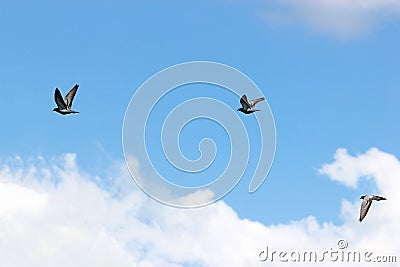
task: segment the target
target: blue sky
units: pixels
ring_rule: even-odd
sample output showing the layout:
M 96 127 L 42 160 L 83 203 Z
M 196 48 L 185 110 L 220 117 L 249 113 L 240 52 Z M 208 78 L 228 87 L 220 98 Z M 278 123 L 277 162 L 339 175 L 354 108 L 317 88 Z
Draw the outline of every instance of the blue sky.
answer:
M 234 190 L 222 199 L 241 217 L 267 225 L 286 224 L 314 215 L 319 223 L 330 222 L 341 225 L 344 221 L 340 216 L 342 200 L 357 201 L 360 195 L 376 189 L 373 180 L 361 180 L 357 188 L 347 187 L 317 172 L 322 165 L 334 161 L 333 156 L 338 148 L 346 148 L 351 156 L 366 152 L 371 146 L 396 157 L 400 156 L 399 98 L 400 38 L 399 26 L 400 2 L 390 1 L 360 8 L 350 5 L 343 8 L 345 25 L 335 21 L 335 14 L 340 14 L 334 5 L 322 6 L 313 1 L 303 1 L 305 6 L 289 1 L 210 1 L 43 1 L 1 2 L 0 7 L 0 77 L 2 95 L 0 99 L 1 143 L 1 159 L 17 155 L 23 158 L 42 156 L 46 158 L 56 157 L 66 153 L 76 153 L 78 167 L 91 175 L 108 176 L 110 164 L 124 161 L 121 138 L 124 115 L 131 98 L 139 86 L 150 77 L 165 68 L 180 63 L 197 60 L 219 62 L 233 67 L 244 73 L 257 84 L 268 101 L 274 116 L 277 134 L 277 146 L 275 158 L 271 171 L 261 188 L 253 194 L 247 193 L 251 177 L 245 176 Z M 55 106 L 53 95 L 56 86 L 65 94 L 76 82 L 80 85 L 73 107 L 81 113 L 71 116 L 62 116 L 51 111 Z M 189 157 L 196 157 L 199 139 L 208 134 L 204 130 L 208 122 L 199 122 L 199 127 L 188 128 L 182 137 L 183 151 Z M 222 129 L 210 124 L 211 136 L 224 145 L 227 140 Z M 235 109 L 240 105 L 233 96 L 218 92 L 216 97 Z M 213 89 L 197 86 L 208 98 Z M 310 15 L 309 6 L 314 2 L 316 16 Z M 332 16 L 323 16 L 330 7 Z M 223 155 L 220 160 L 221 164 L 226 161 Z

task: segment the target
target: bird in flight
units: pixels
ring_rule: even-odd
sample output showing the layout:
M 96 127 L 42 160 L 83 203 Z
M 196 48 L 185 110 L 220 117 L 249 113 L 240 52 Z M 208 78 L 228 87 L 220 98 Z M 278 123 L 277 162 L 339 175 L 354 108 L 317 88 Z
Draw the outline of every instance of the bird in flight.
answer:
M 71 109 L 72 103 L 79 86 L 80 85 L 76 84 L 75 85 L 68 93 L 63 100 L 61 93 L 57 87 L 55 90 L 55 96 L 54 94 L 56 105 L 57 103 L 57 107 L 52 110 L 63 115 L 74 113 L 80 113 L 77 111 L 75 111 Z
M 237 109 L 237 111 L 240 111 L 246 114 L 250 114 L 256 111 L 261 111 L 259 110 L 254 109 L 255 105 L 259 102 L 265 100 L 265 98 L 264 97 L 256 99 L 249 101 L 247 100 L 247 96 L 245 95 L 243 95 L 240 100 L 242 107 Z
M 371 205 L 373 200 L 379 201 L 382 200 L 386 200 L 386 198 L 380 196 L 372 195 L 364 195 L 359 198 L 362 199 L 363 199 L 361 206 L 360 213 L 359 222 L 361 222 L 365 217 Z

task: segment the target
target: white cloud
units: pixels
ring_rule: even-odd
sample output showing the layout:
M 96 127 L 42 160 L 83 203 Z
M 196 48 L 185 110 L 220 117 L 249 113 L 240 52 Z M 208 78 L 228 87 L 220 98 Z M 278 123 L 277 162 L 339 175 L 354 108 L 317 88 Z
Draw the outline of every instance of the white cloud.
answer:
M 400 0 L 278 0 L 273 1 L 264 1 L 266 8 L 261 12 L 266 19 L 271 23 L 276 24 L 301 24 L 306 26 L 318 33 L 329 34 L 346 39 L 356 37 L 367 33 L 382 25 L 383 22 L 400 16 Z
M 337 150 L 334 157 L 335 161 L 330 164 L 326 164 L 321 167 L 320 173 L 328 175 L 333 180 L 338 181 L 349 187 L 356 188 L 358 183 L 361 178 L 374 179 L 376 185 L 378 190 L 386 194 L 396 196 L 400 185 L 400 164 L 398 160 L 395 156 L 385 153 L 375 148 L 371 148 L 365 153 L 354 157 L 348 154 L 346 149 L 341 148 Z
M 7 183 L 0 183 L 0 216 L 4 217 L 7 216 L 12 216 L 16 214 L 8 214 L 11 213 L 36 213 L 43 209 L 47 201 L 47 195 L 38 193 L 33 190 L 9 182 Z
M 185 196 L 179 198 L 177 202 L 182 205 L 187 206 L 197 206 L 202 204 L 203 203 L 211 203 L 214 197 L 214 192 L 208 189 L 204 189 L 206 190 L 198 190 L 192 193 Z
M 68 154 L 60 160 L 20 160 L 15 163 L 4 163 L 0 168 L 0 193 L 4 194 L 0 203 L 0 266 L 184 266 L 189 264 L 203 266 L 282 266 L 271 262 L 261 263 L 258 259 L 258 254 L 268 246 L 274 250 L 307 250 L 322 251 L 335 248 L 338 239 L 347 239 L 352 250 L 361 249 L 389 255 L 400 255 L 399 226 L 400 214 L 398 206 L 399 200 L 395 193 L 399 191 L 400 163 L 395 157 L 372 148 L 367 153 L 352 157 L 344 150 L 338 150 L 334 162 L 323 166 L 321 172 L 349 187 L 356 185 L 361 176 L 370 175 L 375 181 L 380 193 L 389 199 L 385 202 L 374 205 L 363 223 L 358 223 L 359 199 L 343 200 L 341 214 L 344 224 L 336 225 L 330 222 L 320 223 L 312 216 L 286 224 L 267 226 L 257 222 L 239 218 L 236 212 L 222 201 L 206 207 L 195 209 L 178 209 L 166 206 L 150 199 L 138 189 L 128 174 L 124 165 L 117 167 L 109 187 L 101 185 L 102 178 L 85 173 L 77 167 L 75 154 Z M 328 266 L 327 261 L 318 266 Z M 307 266 L 299 263 L 295 266 Z

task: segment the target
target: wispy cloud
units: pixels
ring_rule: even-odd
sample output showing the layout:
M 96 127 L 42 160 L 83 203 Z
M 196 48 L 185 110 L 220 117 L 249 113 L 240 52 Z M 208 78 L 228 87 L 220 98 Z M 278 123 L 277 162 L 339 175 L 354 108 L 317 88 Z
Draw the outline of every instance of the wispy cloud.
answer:
M 322 251 L 335 246 L 338 239 L 346 239 L 354 250 L 358 249 L 373 250 L 378 248 L 381 253 L 400 255 L 400 247 L 398 223 L 400 219 L 398 190 L 400 186 L 400 162 L 393 156 L 373 148 L 366 153 L 353 157 L 344 150 L 338 150 L 334 162 L 324 165 L 320 171 L 347 186 L 354 186 L 361 177 L 368 175 L 375 180 L 380 193 L 388 198 L 387 202 L 372 206 L 371 212 L 363 223 L 357 223 L 359 199 L 343 200 L 341 214 L 344 224 L 336 225 L 330 222 L 319 222 L 312 216 L 286 224 L 264 225 L 258 222 L 240 218 L 232 208 L 221 201 L 206 207 L 191 210 L 168 207 L 150 199 L 138 189 L 128 174 L 124 165 L 109 167 L 115 170 L 112 182 L 107 181 L 108 187 L 99 186 L 102 178 L 86 173 L 80 169 L 74 154 L 68 154 L 58 160 L 40 159 L 27 161 L 23 159 L 0 164 L 0 190 L 2 197 L 0 204 L 0 258 L 4 266 L 182 266 L 188 265 L 211 266 L 259 266 L 258 254 L 267 245 L 275 249 L 296 250 L 309 249 Z M 281 266 L 273 264 L 267 266 Z
M 330 35 L 344 39 L 348 39 L 361 36 L 367 34 L 380 27 L 386 22 L 395 18 L 400 19 L 400 0 L 281 0 L 265 1 L 261 1 L 264 5 L 260 12 L 265 19 L 270 23 L 277 25 L 288 24 L 296 24 L 303 25 L 315 32 Z

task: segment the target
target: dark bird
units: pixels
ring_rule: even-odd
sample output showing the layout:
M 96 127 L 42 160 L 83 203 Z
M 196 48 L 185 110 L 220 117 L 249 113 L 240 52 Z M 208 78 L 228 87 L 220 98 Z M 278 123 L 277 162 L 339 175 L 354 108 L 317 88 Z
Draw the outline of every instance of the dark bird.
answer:
M 361 222 L 365 217 L 371 205 L 373 200 L 379 201 L 382 200 L 386 200 L 386 198 L 380 196 L 370 195 L 364 195 L 359 198 L 362 199 L 363 199 L 361 206 L 360 213 L 359 221 Z
M 240 102 L 242 106 L 241 108 L 237 109 L 237 111 L 240 111 L 246 114 L 250 114 L 256 111 L 261 111 L 259 110 L 254 109 L 255 105 L 259 102 L 265 100 L 265 98 L 264 97 L 256 99 L 249 101 L 247 99 L 246 95 L 243 95 L 240 100 Z
M 57 107 L 52 110 L 63 115 L 74 113 L 80 113 L 77 111 L 75 111 L 71 109 L 72 103 L 79 86 L 77 83 L 68 93 L 63 100 L 61 93 L 57 87 L 55 90 L 55 96 L 54 94 L 56 105 L 57 103 Z

